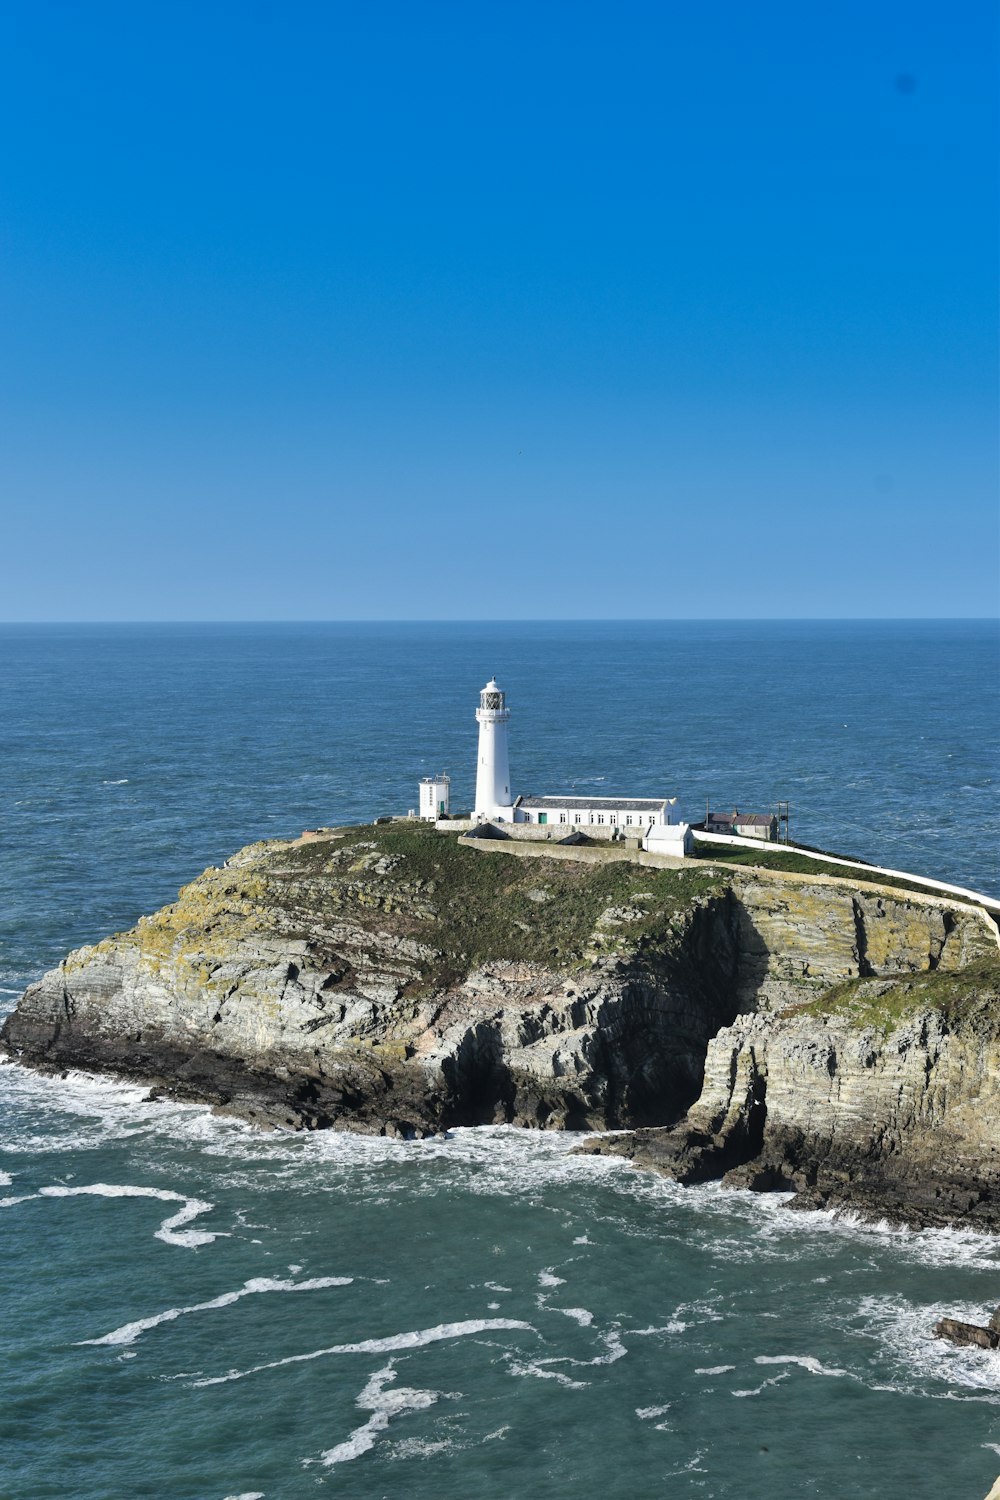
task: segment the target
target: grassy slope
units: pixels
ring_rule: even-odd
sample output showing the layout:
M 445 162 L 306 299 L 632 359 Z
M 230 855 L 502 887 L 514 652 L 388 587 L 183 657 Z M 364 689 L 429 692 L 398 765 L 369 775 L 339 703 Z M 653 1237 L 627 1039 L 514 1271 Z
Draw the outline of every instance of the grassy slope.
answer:
M 438 952 L 424 977 L 437 985 L 464 976 L 473 966 L 493 960 L 517 959 L 571 968 L 588 962 L 595 951 L 631 951 L 642 945 L 668 943 L 672 927 L 695 902 L 722 886 L 725 877 L 709 870 L 655 870 L 620 861 L 597 865 L 535 858 L 527 861 L 498 849 L 474 850 L 459 845 L 454 836 L 416 822 L 344 829 L 342 836 L 269 852 L 256 868 L 264 875 L 274 902 L 303 914 L 340 909 L 355 921 L 418 939 Z M 598 926 L 602 914 L 614 907 L 628 908 L 628 915 Z
M 696 840 L 695 858 L 731 865 L 759 867 L 797 874 L 826 875 L 856 883 L 868 883 L 915 892 L 930 898 L 945 901 L 949 899 L 944 893 L 899 877 L 881 875 L 861 862 L 856 866 L 845 867 L 784 850 L 779 846 L 762 843 L 760 849 L 718 845 Z M 971 904 L 976 904 L 971 898 L 956 898 Z
M 975 1024 L 996 1035 L 1000 1030 L 1000 961 L 999 957 L 979 960 L 958 971 L 935 971 L 911 976 L 895 982 L 867 978 L 850 980 L 834 987 L 813 1001 L 787 1009 L 782 1014 L 786 1017 L 807 1016 L 843 1018 L 859 1029 L 872 1027 L 886 1035 L 910 1017 L 932 1009 L 939 1010 L 951 1025 Z

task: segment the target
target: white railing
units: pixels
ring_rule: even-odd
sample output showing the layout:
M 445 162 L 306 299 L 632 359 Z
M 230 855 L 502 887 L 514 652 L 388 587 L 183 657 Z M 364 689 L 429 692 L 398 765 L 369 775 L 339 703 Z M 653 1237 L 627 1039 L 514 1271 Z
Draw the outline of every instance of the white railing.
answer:
M 693 830 L 696 841 L 756 849 L 765 854 L 769 851 L 783 851 L 795 853 L 818 862 L 846 867 L 870 875 L 882 875 L 899 878 L 935 891 L 943 892 L 972 900 L 995 912 L 1000 913 L 1000 900 L 969 889 L 890 868 L 875 866 L 837 856 L 820 853 L 793 844 L 779 843 L 733 835 L 711 833 L 700 830 Z

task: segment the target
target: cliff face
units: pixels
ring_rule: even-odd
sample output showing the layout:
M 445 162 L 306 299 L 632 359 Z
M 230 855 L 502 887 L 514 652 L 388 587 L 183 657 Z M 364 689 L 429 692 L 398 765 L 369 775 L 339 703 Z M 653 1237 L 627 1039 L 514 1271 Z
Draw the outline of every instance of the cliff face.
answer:
M 452 1124 L 503 1121 L 557 1128 L 656 1127 L 602 1144 L 687 1179 L 736 1172 L 749 1186 L 794 1186 L 819 1198 L 846 1184 L 885 1195 L 890 1177 L 952 1174 L 948 1212 L 987 1202 L 1000 1161 L 993 1129 L 1000 1049 L 991 1020 L 998 1006 L 996 931 L 981 911 L 870 886 L 717 867 L 665 870 L 624 861 L 593 864 L 509 856 L 499 847 L 470 849 L 422 824 L 344 830 L 308 843 L 255 845 L 186 887 L 177 901 L 124 934 L 74 953 L 27 992 L 1 1033 L 5 1049 L 33 1065 L 119 1070 L 266 1123 L 422 1133 Z
M 982 1229 L 1000 1230 L 1000 965 L 989 956 L 956 971 L 937 970 L 900 981 L 862 979 L 837 986 L 821 998 L 769 1014 L 741 1015 L 708 1043 L 702 1094 L 676 1128 L 643 1131 L 590 1146 L 630 1156 L 635 1162 L 688 1182 L 720 1177 L 729 1186 L 795 1191 L 795 1207 L 847 1207 L 917 1225 L 944 1224 L 959 1218 Z
M 556 1127 L 599 1127 L 677 1118 L 697 1095 L 708 1037 L 735 1015 L 733 956 L 712 873 L 645 870 L 632 865 L 587 866 L 460 848 L 453 837 L 418 824 L 348 830 L 326 840 L 252 847 L 184 888 L 177 903 L 139 922 L 134 930 L 72 954 L 26 993 L 1 1035 L 6 1048 L 35 1065 L 123 1070 L 269 1123 L 422 1133 L 452 1123 L 504 1121 Z

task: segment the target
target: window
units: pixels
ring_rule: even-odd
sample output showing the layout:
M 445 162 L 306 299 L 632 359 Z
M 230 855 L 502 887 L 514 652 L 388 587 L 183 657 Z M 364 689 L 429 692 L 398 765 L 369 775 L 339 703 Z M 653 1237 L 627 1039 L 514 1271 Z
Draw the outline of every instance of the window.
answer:
M 627 814 L 625 819 L 626 825 L 631 825 L 633 821 L 631 814 Z
M 574 823 L 578 824 L 582 822 L 582 814 L 578 813 L 574 813 Z
M 564 825 L 567 821 L 567 814 L 563 812 L 559 814 L 559 822 Z
M 617 823 L 617 815 L 613 813 L 610 814 L 608 819 L 609 823 L 613 825 Z
M 604 825 L 604 814 L 597 814 L 596 821 L 599 824 Z

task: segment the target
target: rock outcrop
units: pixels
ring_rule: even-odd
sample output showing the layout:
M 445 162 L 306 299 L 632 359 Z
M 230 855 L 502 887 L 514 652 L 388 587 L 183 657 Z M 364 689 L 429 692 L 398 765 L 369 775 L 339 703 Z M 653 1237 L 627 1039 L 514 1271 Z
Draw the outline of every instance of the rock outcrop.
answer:
M 271 1125 L 421 1134 L 462 1123 L 500 1122 L 571 1129 L 637 1128 L 596 1144 L 688 1181 L 719 1175 L 754 1188 L 793 1188 L 803 1203 L 849 1202 L 908 1217 L 991 1219 L 1000 1168 L 1000 995 L 996 928 L 983 910 L 914 893 L 816 876 L 783 876 L 701 863 L 670 870 L 618 858 L 595 863 L 509 856 L 500 844 L 471 849 L 421 823 L 339 830 L 307 841 L 254 845 L 184 888 L 177 901 L 122 935 L 77 951 L 28 990 L 1 1033 L 5 1050 L 36 1067 L 115 1070 Z
M 901 980 L 864 978 L 837 986 L 821 998 L 764 1014 L 742 1015 L 713 1038 L 707 1049 L 703 1091 L 682 1122 L 672 1129 L 645 1131 L 601 1145 L 688 1183 L 721 1176 L 727 1185 L 795 1192 L 795 1207 L 846 1207 L 915 1224 L 945 1224 L 959 1217 L 988 1229 L 1000 1228 L 1000 968 L 986 955 L 957 970 L 933 970 Z
M 994 1350 L 1000 1346 L 1000 1334 L 995 1329 L 948 1318 L 941 1318 L 933 1328 L 934 1337 L 942 1338 L 960 1347 L 976 1347 L 988 1350 Z

